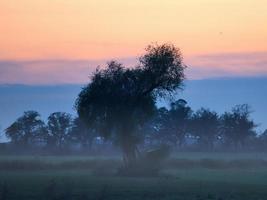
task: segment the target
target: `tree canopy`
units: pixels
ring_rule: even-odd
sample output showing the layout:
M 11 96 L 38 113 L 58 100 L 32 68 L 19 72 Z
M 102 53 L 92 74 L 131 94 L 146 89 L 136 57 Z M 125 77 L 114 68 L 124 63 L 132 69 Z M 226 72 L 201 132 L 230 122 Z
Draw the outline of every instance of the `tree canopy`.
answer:
M 219 136 L 219 123 L 220 123 L 218 114 L 214 111 L 210 111 L 209 109 L 201 108 L 201 109 L 194 113 L 192 117 L 190 126 L 193 134 L 194 135 L 198 138 L 198 142 L 202 147 L 207 148 L 211 150 L 213 149 L 213 143 L 215 139 L 215 138 Z
M 71 115 L 68 114 L 63 112 L 54 112 L 56 113 L 52 113 L 48 118 L 48 142 L 50 145 L 54 145 L 60 148 L 61 148 L 67 143 L 69 138 L 69 134 L 71 130 L 71 126 L 72 120 Z
M 250 108 L 247 104 L 241 104 L 243 105 L 238 105 L 233 108 L 231 112 L 225 112 L 223 116 L 221 117 L 222 125 L 221 130 L 222 128 L 222 132 L 225 137 L 226 142 L 231 143 L 233 143 L 236 148 L 240 148 L 240 147 L 244 146 L 245 141 L 250 137 L 252 137 L 256 135 L 254 128 L 258 126 L 250 118 L 251 111 Z
M 11 139 L 14 144 L 23 146 L 28 145 L 30 145 L 34 143 L 33 141 L 39 139 L 42 135 L 42 134 L 45 130 L 45 125 L 43 121 L 41 120 L 40 115 L 38 112 L 34 111 L 26 111 L 28 112 L 24 112 L 23 116 L 20 117 L 5 130 L 7 137 Z
M 156 107 L 156 100 L 158 96 L 165 97 L 180 88 L 185 77 L 184 72 L 185 66 L 179 49 L 170 44 L 164 44 L 162 45 L 151 45 L 146 48 L 146 53 L 139 58 L 138 66 L 134 68 L 126 68 L 121 64 L 115 61 L 110 61 L 105 69 L 97 69 L 93 75 L 90 82 L 81 92 L 78 97 L 76 104 L 77 111 L 80 118 L 86 121 L 88 125 L 96 127 L 105 138 L 115 134 L 124 153 L 124 159 L 126 164 L 136 159 L 136 150 L 138 142 L 137 129 L 148 119 L 153 115 Z

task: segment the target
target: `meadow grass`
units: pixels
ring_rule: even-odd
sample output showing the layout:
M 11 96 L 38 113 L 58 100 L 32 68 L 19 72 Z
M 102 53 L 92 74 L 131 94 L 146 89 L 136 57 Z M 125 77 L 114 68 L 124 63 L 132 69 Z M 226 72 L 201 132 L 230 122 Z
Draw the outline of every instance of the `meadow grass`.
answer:
M 204 154 L 197 153 L 193 156 L 192 152 L 189 157 L 180 157 L 175 155 L 168 161 L 167 161 L 159 175 L 155 177 L 121 177 L 116 174 L 116 170 L 121 163 L 120 157 L 115 157 L 109 158 L 64 156 L 36 157 L 0 157 L 0 199 L 5 200 L 9 199 L 18 200 L 45 199 L 50 200 L 71 199 L 96 200 L 103 199 L 112 200 L 114 199 L 123 200 L 127 199 L 132 200 L 143 199 L 148 200 L 160 199 L 203 200 L 207 199 L 226 200 L 262 200 L 267 199 L 267 169 L 264 156 L 256 158 L 248 154 L 241 157 L 237 154 L 228 159 L 226 155 L 217 156 L 208 153 Z M 241 165 L 234 165 L 230 163 L 238 163 Z M 4 166 L 5 163 L 9 163 L 9 165 Z M 259 162 L 264 163 L 259 166 Z M 190 153 L 182 153 L 185 155 Z M 210 162 L 213 164 L 206 164 Z

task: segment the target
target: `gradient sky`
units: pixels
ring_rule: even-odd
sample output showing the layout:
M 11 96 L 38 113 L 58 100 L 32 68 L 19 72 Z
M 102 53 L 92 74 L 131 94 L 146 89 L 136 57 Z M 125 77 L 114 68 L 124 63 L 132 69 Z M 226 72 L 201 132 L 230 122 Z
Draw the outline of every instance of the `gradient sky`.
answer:
M 267 0 L 155 0 L 136 0 L 132 1 L 121 0 L 0 0 L 0 83 L 15 83 L 38 84 L 63 83 L 67 82 L 74 83 L 84 82 L 87 78 L 84 73 L 89 73 L 96 64 L 101 64 L 108 59 L 113 58 L 121 59 L 128 64 L 133 64 L 135 56 L 142 55 L 145 46 L 153 42 L 171 42 L 180 47 L 184 55 L 186 64 L 190 67 L 188 73 L 190 78 L 197 79 L 201 78 L 227 76 L 250 76 L 267 75 Z M 65 70 L 61 75 L 50 75 Z

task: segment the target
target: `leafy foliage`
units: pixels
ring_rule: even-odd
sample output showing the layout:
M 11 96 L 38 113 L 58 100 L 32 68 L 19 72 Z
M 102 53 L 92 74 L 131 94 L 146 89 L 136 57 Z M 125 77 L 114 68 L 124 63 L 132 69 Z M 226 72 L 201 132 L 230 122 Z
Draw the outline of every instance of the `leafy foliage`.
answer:
M 256 135 L 254 129 L 256 125 L 253 120 L 250 120 L 250 115 L 251 111 L 248 105 L 246 104 L 242 104 L 244 105 L 238 105 L 232 109 L 232 112 L 227 112 L 221 117 L 222 127 L 221 126 L 222 133 L 225 137 L 226 142 L 231 143 L 233 143 L 236 148 L 244 146 L 245 142 L 248 138 L 253 137 Z
M 194 113 L 191 120 L 191 126 L 192 134 L 197 137 L 198 142 L 200 145 L 209 149 L 213 149 L 213 143 L 215 139 L 219 136 L 219 117 L 217 113 L 208 109 L 201 108 L 201 109 Z
M 5 130 L 7 137 L 10 138 L 13 143 L 17 145 L 21 145 L 24 146 L 33 144 L 35 140 L 36 140 L 40 139 L 45 131 L 45 126 L 44 122 L 40 119 L 40 115 L 38 112 L 34 111 L 27 111 L 10 126 Z
M 71 128 L 71 131 L 70 135 L 71 141 L 78 143 L 80 142 L 82 147 L 85 149 L 90 149 L 92 146 L 93 141 L 97 134 L 95 130 L 96 129 L 89 128 L 86 125 L 81 119 L 77 117 L 77 118 L 74 119 L 73 124 Z
M 69 134 L 71 130 L 71 126 L 72 122 L 71 115 L 61 112 L 55 112 L 57 113 L 52 113 L 48 118 L 48 145 L 52 145 L 61 148 L 68 142 L 69 138 Z
M 166 44 L 162 45 L 154 45 L 148 46 L 146 54 L 139 58 L 140 62 L 138 67 L 132 69 L 123 67 L 122 64 L 112 61 L 108 63 L 106 69 L 98 69 L 94 74 L 89 84 L 80 93 L 76 103 L 77 112 L 81 119 L 85 120 L 87 124 L 92 125 L 97 128 L 100 134 L 107 138 L 114 134 L 124 153 L 124 159 L 126 164 L 133 163 L 136 159 L 137 144 L 139 143 L 139 139 L 137 133 L 140 126 L 151 117 L 156 109 L 156 97 L 163 96 L 166 92 L 171 93 L 180 87 L 184 77 L 184 71 L 185 67 L 182 61 L 182 57 L 179 50 L 172 45 Z

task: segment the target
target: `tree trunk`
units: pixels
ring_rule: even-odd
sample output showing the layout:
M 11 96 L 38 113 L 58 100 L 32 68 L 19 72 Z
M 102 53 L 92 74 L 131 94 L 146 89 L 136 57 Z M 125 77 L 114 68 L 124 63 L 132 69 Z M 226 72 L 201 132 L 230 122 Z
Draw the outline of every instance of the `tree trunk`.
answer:
M 121 126 L 119 130 L 119 141 L 122 151 L 123 155 L 124 167 L 128 168 L 129 167 L 130 167 L 137 163 L 136 162 L 138 157 L 137 142 L 138 141 L 135 135 L 136 126 L 135 125 L 130 118 L 131 117 L 124 117 L 126 118 L 122 121 Z
M 122 146 L 123 156 L 124 167 L 128 168 L 132 166 L 136 163 L 138 155 L 137 157 L 137 148 L 135 144 L 130 144 L 127 142 L 125 142 L 127 143 Z

